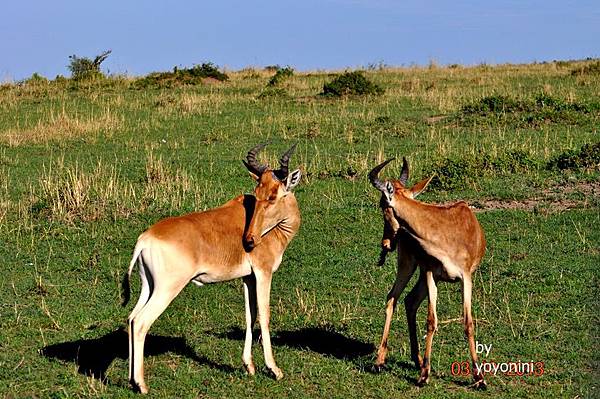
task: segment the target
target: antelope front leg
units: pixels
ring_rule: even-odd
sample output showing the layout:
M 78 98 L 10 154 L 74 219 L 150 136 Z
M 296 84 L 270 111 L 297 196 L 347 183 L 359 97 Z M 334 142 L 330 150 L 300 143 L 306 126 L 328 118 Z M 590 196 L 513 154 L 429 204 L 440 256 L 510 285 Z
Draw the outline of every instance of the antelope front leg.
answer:
M 406 297 L 404 301 L 409 335 L 411 354 L 411 358 L 414 363 L 416 368 L 420 369 L 422 366 L 423 360 L 420 355 L 419 345 L 417 333 L 416 315 L 419 307 L 427 295 L 427 285 L 425 277 L 425 273 L 421 272 L 417 283 Z
M 436 311 L 437 287 L 432 272 L 426 272 L 426 277 L 429 300 L 428 306 L 427 329 L 425 353 L 421 368 L 421 374 L 417 384 L 421 386 L 428 382 L 431 368 L 431 358 L 433 337 L 437 329 L 437 316 Z
M 259 317 L 264 355 L 266 365 L 274 375 L 276 380 L 283 378 L 283 373 L 277 366 L 274 359 L 271 344 L 269 327 L 270 317 L 270 293 L 272 274 L 270 271 L 255 271 L 257 300 Z
M 254 274 L 252 274 L 243 278 L 245 302 L 246 328 L 245 343 L 243 353 L 243 362 L 249 375 L 255 375 L 255 368 L 252 357 L 252 332 L 257 314 L 256 280 Z
M 376 371 L 378 371 L 383 367 L 388 351 L 388 341 L 391 323 L 396 306 L 398 298 L 400 291 L 397 287 L 398 286 L 397 281 L 388 294 L 385 312 L 386 317 L 382 336 L 380 344 L 378 348 L 377 357 L 375 364 Z
M 474 329 L 471 310 L 472 288 L 472 283 L 471 276 L 463 276 L 463 295 L 464 317 L 464 327 L 465 335 L 468 341 L 469 348 L 472 362 L 472 370 L 474 381 L 475 381 L 474 386 L 480 389 L 485 389 L 487 385 L 482 374 L 477 371 L 477 365 L 478 359 L 475 346 Z
M 375 364 L 376 370 L 380 370 L 385 363 L 385 361 L 388 351 L 388 339 L 394 312 L 397 304 L 398 298 L 405 288 L 415 270 L 416 266 L 414 263 L 407 260 L 402 260 L 403 263 L 399 264 L 395 283 L 394 284 L 388 294 L 385 313 L 386 317 L 381 341 L 378 350 L 377 358 Z M 402 251 L 399 247 L 398 252 Z

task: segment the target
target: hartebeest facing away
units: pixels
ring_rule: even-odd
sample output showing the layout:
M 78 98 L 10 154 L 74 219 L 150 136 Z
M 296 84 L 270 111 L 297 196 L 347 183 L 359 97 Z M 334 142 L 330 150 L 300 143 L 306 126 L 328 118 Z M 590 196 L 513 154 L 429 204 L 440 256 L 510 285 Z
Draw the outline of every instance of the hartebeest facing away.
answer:
M 139 299 L 129 317 L 129 377 L 131 384 L 143 393 L 148 392 L 143 373 L 143 358 L 145 337 L 152 324 L 190 281 L 198 285 L 243 278 L 245 299 L 246 333 L 242 360 L 248 373 L 253 376 L 255 372 L 251 349 L 252 341 L 252 330 L 258 311 L 265 362 L 276 378 L 281 379 L 284 373 L 276 366 L 272 351 L 269 332 L 270 309 L 269 305 L 272 274 L 279 268 L 284 251 L 300 227 L 300 214 L 295 197 L 291 190 L 299 183 L 301 173 L 298 169 L 288 174 L 288 162 L 295 145 L 282 156 L 279 169 L 275 170 L 259 163 L 256 158 L 257 153 L 266 145 L 262 144 L 250 150 L 244 163 L 257 184 L 253 195 L 241 195 L 214 209 L 161 220 L 139 236 L 128 271 L 123 281 L 124 305 L 129 301 L 129 279 L 134 265 L 138 262 L 141 279 L 141 291 Z
M 418 282 L 404 300 L 408 325 L 412 360 L 421 371 L 418 385 L 427 384 L 430 375 L 432 342 L 438 324 L 436 311 L 437 281 L 461 281 L 463 290 L 464 329 L 468 341 L 475 384 L 479 389 L 486 386 L 482 375 L 476 371 L 477 358 L 471 309 L 472 289 L 472 275 L 480 263 L 485 251 L 486 244 L 483 231 L 475 216 L 466 203 L 461 201 L 451 205 L 440 206 L 423 203 L 414 199 L 430 182 L 431 178 L 423 180 L 410 188 L 406 187 L 409 174 L 408 163 L 404 157 L 400 180 L 382 181 L 377 177 L 382 168 L 390 162 L 392 158 L 375 167 L 368 175 L 373 186 L 382 192 L 380 203 L 384 218 L 384 231 L 380 264 L 384 262 L 386 253 L 397 248 L 398 258 L 396 280 L 387 297 L 385 324 L 375 366 L 379 368 L 384 365 L 387 352 L 387 345 L 391 322 L 398 298 L 419 265 L 420 271 Z M 429 296 L 426 340 L 424 357 L 420 356 L 416 327 L 416 313 L 425 296 Z

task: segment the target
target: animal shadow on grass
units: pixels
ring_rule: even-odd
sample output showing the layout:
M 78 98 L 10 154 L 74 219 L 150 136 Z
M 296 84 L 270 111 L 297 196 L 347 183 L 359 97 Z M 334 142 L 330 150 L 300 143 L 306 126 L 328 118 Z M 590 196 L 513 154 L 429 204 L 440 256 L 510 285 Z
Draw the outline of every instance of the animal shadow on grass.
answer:
M 417 377 L 415 365 L 407 361 L 389 359 L 387 365 L 379 369 L 374 367 L 374 356 L 376 347 L 372 344 L 364 342 L 354 338 L 348 337 L 337 331 L 331 326 L 311 327 L 296 330 L 277 331 L 271 339 L 273 346 L 283 346 L 304 351 L 312 351 L 321 355 L 351 362 L 359 371 L 376 374 L 390 371 L 414 385 L 417 381 Z M 233 326 L 229 331 L 218 335 L 217 337 L 243 341 L 245 337 L 245 330 Z M 253 331 L 253 337 L 257 342 L 260 335 L 259 331 Z
M 329 327 L 325 328 L 321 327 L 309 327 L 291 331 L 290 330 L 277 332 L 271 339 L 273 346 L 284 346 L 297 349 L 315 352 L 328 357 L 345 360 L 357 361 L 357 363 L 362 363 L 361 359 L 367 356 L 371 356 L 375 348 L 373 344 L 364 342 L 353 338 L 347 337 Z M 244 340 L 245 335 L 245 331 L 238 327 L 234 327 L 227 332 L 218 337 L 236 340 Z M 260 335 L 254 332 L 253 336 L 257 337 Z
M 40 350 L 40 354 L 48 358 L 60 360 L 77 364 L 79 373 L 89 376 L 106 383 L 106 373 L 109 367 L 116 358 L 128 360 L 128 335 L 124 328 L 120 328 L 99 338 L 85 339 L 49 345 Z M 169 352 L 186 357 L 204 365 L 223 371 L 230 372 L 235 371 L 232 367 L 216 363 L 204 357 L 198 356 L 193 349 L 189 346 L 184 338 L 160 336 L 150 334 L 146 337 L 144 352 L 145 356 L 155 356 Z

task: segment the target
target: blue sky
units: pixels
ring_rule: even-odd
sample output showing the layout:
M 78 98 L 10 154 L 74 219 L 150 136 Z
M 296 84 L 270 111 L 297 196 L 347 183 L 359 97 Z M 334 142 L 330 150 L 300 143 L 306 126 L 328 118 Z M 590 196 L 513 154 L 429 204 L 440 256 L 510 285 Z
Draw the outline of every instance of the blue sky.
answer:
M 432 60 L 441 64 L 515 63 L 600 57 L 600 0 L 567 1 L 543 0 L 532 1 L 464 0 L 448 1 L 334 0 L 274 1 L 171 1 L 109 0 L 90 2 L 83 0 L 51 1 L 5 0 L 0 7 L 0 82 L 22 79 L 36 72 L 53 79 L 58 73 L 67 76 L 68 55 L 92 57 L 107 49 L 114 51 L 102 66 L 111 72 L 137 75 L 210 61 L 230 69 L 240 69 L 247 66 L 286 65 L 302 70 L 354 68 L 382 62 L 389 65 L 427 64 Z

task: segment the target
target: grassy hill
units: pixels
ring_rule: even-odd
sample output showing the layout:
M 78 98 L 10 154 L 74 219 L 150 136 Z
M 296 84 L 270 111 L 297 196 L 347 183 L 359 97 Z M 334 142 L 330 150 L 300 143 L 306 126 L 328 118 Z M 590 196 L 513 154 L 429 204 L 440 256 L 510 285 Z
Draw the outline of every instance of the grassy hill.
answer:
M 303 169 L 304 177 L 296 191 L 304 222 L 273 279 L 271 326 L 275 356 L 286 377 L 276 382 L 264 370 L 259 342 L 253 349 L 259 372 L 255 378 L 246 377 L 242 364 L 244 313 L 242 282 L 186 288 L 152 327 L 146 358 L 146 380 L 154 397 L 590 397 L 598 393 L 598 299 L 600 252 L 600 76 L 594 60 L 523 65 L 386 68 L 365 71 L 365 76 L 385 91 L 381 95 L 335 97 L 318 95 L 339 72 L 290 73 L 272 85 L 273 69 L 228 72 L 229 80 L 201 79 L 107 77 L 80 81 L 34 77 L 23 82 L 0 85 L 0 256 L 4 276 L 0 280 L 0 395 L 7 397 L 133 397 L 128 385 L 125 322 L 130 308 L 120 308 L 119 286 L 138 234 L 162 217 L 215 207 L 254 187 L 241 161 L 250 147 L 271 140 L 262 160 L 273 164 L 291 143 L 300 143 L 290 165 Z M 468 349 L 463 336 L 460 284 L 439 284 L 438 300 L 439 331 L 434 338 L 431 385 L 417 389 L 418 370 L 411 369 L 405 315 L 400 305 L 392 328 L 388 368 L 378 375 L 370 371 L 383 326 L 385 298 L 396 273 L 392 255 L 383 268 L 377 267 L 382 224 L 377 195 L 365 176 L 375 164 L 390 156 L 406 156 L 411 164 L 411 182 L 435 173 L 433 185 L 419 198 L 427 203 L 464 199 L 474 206 L 488 240 L 488 252 L 474 279 L 474 311 L 477 341 L 493 347 L 486 362 L 544 362 L 544 376 L 488 376 L 488 391 L 478 393 L 469 388 L 470 378 L 452 374 L 452 363 L 468 360 Z M 424 304 L 417 319 L 424 336 L 426 311 Z M 387 176 L 399 175 L 399 161 L 386 169 Z

